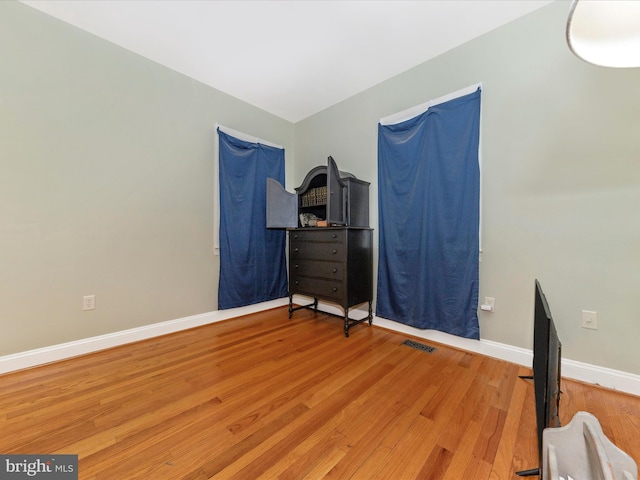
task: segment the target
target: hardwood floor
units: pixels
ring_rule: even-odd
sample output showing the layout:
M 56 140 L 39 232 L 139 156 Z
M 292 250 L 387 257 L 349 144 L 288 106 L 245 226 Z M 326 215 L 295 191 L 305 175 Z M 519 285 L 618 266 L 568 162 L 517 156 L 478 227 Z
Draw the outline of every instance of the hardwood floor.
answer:
M 532 383 L 517 377 L 531 371 L 510 363 L 415 339 L 437 348 L 432 354 L 402 345 L 407 336 L 375 327 L 356 326 L 345 339 L 339 317 L 299 310 L 290 321 L 283 307 L 0 377 L 0 453 L 78 454 L 80 479 L 322 479 L 513 479 L 517 470 L 538 467 Z M 607 436 L 636 460 L 640 461 L 640 398 L 572 381 L 563 380 L 562 421 L 566 424 L 577 410 L 587 410 L 598 417 Z

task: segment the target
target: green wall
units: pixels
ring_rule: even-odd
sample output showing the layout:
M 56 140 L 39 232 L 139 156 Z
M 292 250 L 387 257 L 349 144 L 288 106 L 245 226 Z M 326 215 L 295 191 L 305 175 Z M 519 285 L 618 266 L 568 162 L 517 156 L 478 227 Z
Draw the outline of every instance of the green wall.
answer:
M 213 154 L 216 123 L 286 146 L 287 158 L 292 152 L 294 125 L 17 2 L 0 2 L 0 215 L 0 356 L 215 310 L 217 306 L 218 257 L 213 254 Z M 96 294 L 96 310 L 82 312 L 82 296 Z
M 571 55 L 564 38 L 569 2 L 556 2 L 470 42 L 296 124 L 295 129 L 296 155 L 295 176 L 298 183 L 312 166 L 324 163 L 327 155 L 333 155 L 340 168 L 371 182 L 371 226 L 377 228 L 377 125 L 378 119 L 479 82 L 483 82 L 482 117 L 483 196 L 482 257 L 480 268 L 480 297 L 496 297 L 496 313 L 480 312 L 481 338 L 531 350 L 534 279 L 538 277 L 545 291 L 563 344 L 564 357 L 640 375 L 640 263 L 640 69 L 617 70 L 594 67 Z M 597 331 L 581 329 L 582 310 L 597 310 L 599 327 Z

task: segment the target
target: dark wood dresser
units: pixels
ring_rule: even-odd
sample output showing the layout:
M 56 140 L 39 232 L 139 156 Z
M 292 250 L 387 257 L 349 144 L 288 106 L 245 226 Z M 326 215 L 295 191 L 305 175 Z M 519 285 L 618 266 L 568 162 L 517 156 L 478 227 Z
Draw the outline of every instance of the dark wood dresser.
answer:
M 355 324 L 365 322 L 372 323 L 373 269 L 372 229 L 365 227 L 351 227 L 339 226 L 319 228 L 298 228 L 289 230 L 289 318 L 296 309 L 312 307 L 317 310 L 318 299 L 339 305 L 344 311 L 344 335 L 349 337 L 349 328 Z M 359 320 L 349 318 L 349 308 L 368 302 L 368 316 Z M 313 297 L 314 303 L 293 308 L 293 294 Z
M 333 158 L 329 155 L 326 166 L 318 166 L 309 171 L 295 195 L 287 192 L 281 184 L 274 179 L 268 178 L 266 187 L 267 203 L 266 220 L 267 228 L 287 228 L 289 235 L 289 319 L 295 310 L 306 308 L 317 310 L 319 299 L 339 305 L 344 311 L 344 333 L 348 338 L 350 326 L 365 322 L 372 324 L 373 272 L 372 231 L 369 227 L 369 183 L 339 170 Z M 359 320 L 349 318 L 349 308 L 368 302 L 368 316 Z M 297 294 L 313 298 L 313 303 L 293 308 L 293 297 Z

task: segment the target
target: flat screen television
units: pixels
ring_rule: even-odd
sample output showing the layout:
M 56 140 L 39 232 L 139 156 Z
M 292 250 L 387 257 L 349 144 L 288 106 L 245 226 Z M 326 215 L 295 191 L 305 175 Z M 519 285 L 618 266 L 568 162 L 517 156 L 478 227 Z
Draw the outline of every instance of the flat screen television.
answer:
M 561 380 L 561 344 L 552 317 L 548 303 L 537 278 L 535 284 L 534 327 L 533 366 L 533 377 L 536 416 L 539 465 L 542 466 L 542 441 L 544 428 L 560 427 L 559 409 Z M 540 475 L 540 468 L 516 472 L 520 476 L 527 476 Z

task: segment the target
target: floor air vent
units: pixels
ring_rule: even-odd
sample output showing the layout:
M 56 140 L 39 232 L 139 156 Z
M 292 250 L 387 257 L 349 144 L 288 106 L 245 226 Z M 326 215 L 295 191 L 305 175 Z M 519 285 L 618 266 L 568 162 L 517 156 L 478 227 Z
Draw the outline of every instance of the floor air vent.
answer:
M 418 350 L 424 351 L 429 353 L 433 353 L 436 349 L 433 347 L 420 343 L 410 340 L 405 340 L 402 344 Z

